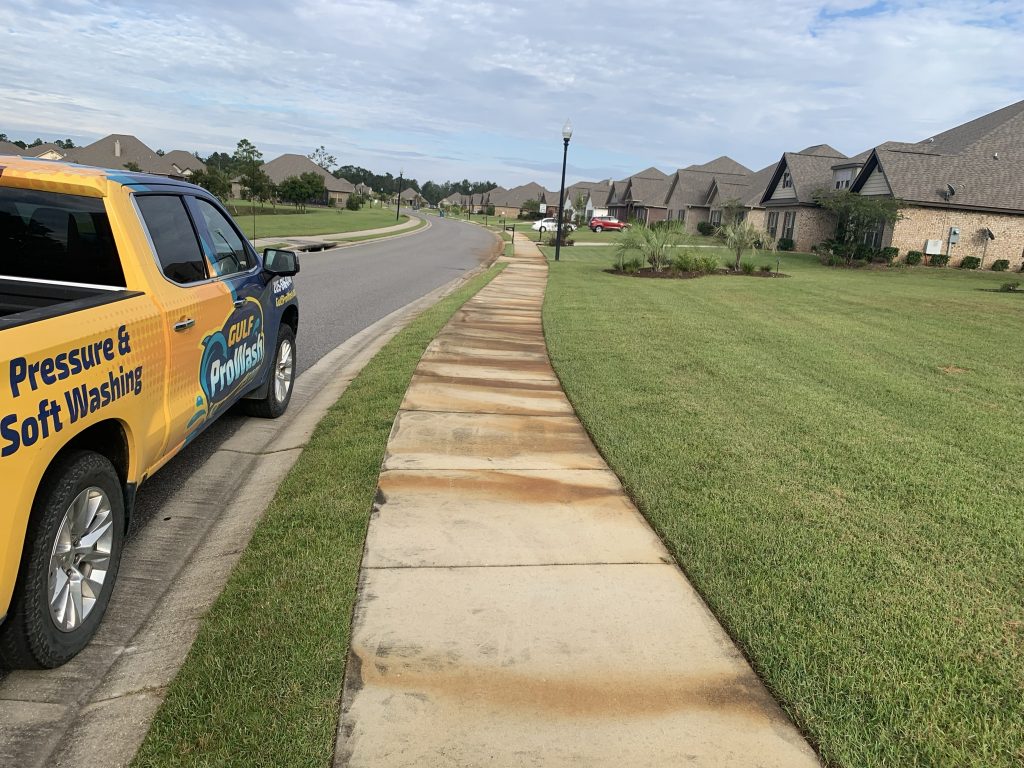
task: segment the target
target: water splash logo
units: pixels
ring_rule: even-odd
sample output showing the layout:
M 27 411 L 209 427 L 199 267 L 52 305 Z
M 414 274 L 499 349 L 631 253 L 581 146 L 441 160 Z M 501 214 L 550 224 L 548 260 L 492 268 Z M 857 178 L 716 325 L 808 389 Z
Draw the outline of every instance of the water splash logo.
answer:
M 234 310 L 221 330 L 214 332 L 203 340 L 203 353 L 200 368 L 200 385 L 205 395 L 209 410 L 207 415 L 211 417 L 219 405 L 231 399 L 245 387 L 250 384 L 262 365 L 265 355 L 262 307 L 259 300 L 249 297 L 242 306 Z

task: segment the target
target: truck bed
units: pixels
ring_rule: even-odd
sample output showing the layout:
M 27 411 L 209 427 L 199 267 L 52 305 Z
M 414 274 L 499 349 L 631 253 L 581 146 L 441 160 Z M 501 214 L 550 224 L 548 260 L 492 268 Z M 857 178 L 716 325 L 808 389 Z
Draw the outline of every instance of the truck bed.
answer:
M 87 309 L 136 296 L 141 294 L 123 289 L 65 283 L 34 281 L 0 276 L 0 330 Z

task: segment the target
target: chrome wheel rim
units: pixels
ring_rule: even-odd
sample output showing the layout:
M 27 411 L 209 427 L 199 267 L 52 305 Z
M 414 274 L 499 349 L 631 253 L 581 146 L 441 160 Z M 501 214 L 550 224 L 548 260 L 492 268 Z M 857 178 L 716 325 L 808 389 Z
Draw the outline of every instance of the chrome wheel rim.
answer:
M 104 588 L 109 570 L 114 531 L 112 510 L 109 499 L 103 489 L 93 486 L 80 492 L 70 504 L 63 518 L 51 551 L 47 593 L 50 617 L 61 632 L 75 631 L 91 613 Z
M 275 397 L 278 402 L 283 402 L 289 393 L 292 384 L 294 360 L 293 347 L 289 340 L 283 340 L 280 346 L 275 371 Z

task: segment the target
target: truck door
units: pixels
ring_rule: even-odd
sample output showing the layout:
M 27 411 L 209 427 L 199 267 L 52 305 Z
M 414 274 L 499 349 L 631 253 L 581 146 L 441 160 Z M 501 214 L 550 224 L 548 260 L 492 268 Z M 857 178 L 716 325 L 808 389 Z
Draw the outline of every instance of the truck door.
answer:
M 210 336 L 206 341 L 206 353 L 202 367 L 210 401 L 215 409 L 224 410 L 260 383 L 267 366 L 267 348 L 272 349 L 276 338 L 277 318 L 272 316 L 267 292 L 268 278 L 263 272 L 255 251 L 238 231 L 229 217 L 212 202 L 200 197 L 190 197 L 188 201 L 208 263 L 208 270 L 230 294 L 232 310 L 221 331 Z
M 231 296 L 224 285 L 210 276 L 197 231 L 182 196 L 175 194 L 136 194 L 136 200 L 166 283 L 155 286 L 154 299 L 162 311 L 166 341 L 166 387 L 164 400 L 168 426 L 167 437 L 161 453 L 161 459 L 174 453 L 211 419 L 211 405 L 201 382 L 201 370 L 207 336 L 221 328 L 233 310 Z

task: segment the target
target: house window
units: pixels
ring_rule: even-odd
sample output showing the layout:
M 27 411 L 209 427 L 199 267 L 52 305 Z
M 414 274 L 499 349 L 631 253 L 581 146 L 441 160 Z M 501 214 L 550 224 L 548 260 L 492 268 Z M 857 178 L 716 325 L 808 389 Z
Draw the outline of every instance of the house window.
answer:
M 864 244 L 876 250 L 881 248 L 885 224 L 884 220 L 878 222 L 874 229 L 865 232 L 863 239 Z
M 834 171 L 834 186 L 836 190 L 848 189 L 851 184 L 853 176 L 853 169 L 847 168 Z
M 779 215 L 777 211 L 770 211 L 767 216 L 767 231 L 773 238 L 777 236 L 778 221 Z
M 782 179 L 782 188 L 792 188 L 793 184 L 790 172 L 788 170 L 784 172 Z
M 710 215 L 710 222 L 712 225 L 717 227 L 721 225 L 722 215 L 722 210 L 713 210 Z
M 783 218 L 782 237 L 791 239 L 794 239 L 795 221 L 795 212 L 785 212 Z

